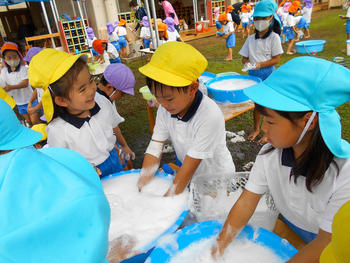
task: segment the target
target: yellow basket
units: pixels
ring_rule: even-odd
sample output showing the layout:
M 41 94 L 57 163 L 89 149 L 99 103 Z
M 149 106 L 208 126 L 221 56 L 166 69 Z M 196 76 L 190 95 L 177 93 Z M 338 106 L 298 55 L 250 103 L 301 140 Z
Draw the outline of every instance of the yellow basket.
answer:
M 140 87 L 139 91 L 142 95 L 145 100 L 153 100 L 157 99 L 155 97 L 150 91 L 148 87 L 149 86 L 145 86 L 141 88 Z

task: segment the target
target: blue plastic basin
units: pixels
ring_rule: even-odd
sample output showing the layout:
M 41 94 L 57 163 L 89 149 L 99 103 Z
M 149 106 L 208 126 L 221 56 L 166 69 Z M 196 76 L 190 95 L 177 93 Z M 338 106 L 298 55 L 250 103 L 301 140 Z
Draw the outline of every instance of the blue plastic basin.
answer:
M 208 91 L 208 95 L 218 102 L 223 102 L 238 103 L 247 101 L 250 99 L 243 93 L 244 87 L 243 89 L 235 90 L 218 90 L 211 87 L 212 84 L 223 80 L 228 79 L 232 80 L 233 82 L 238 79 L 244 79 L 256 81 L 256 83 L 262 82 L 261 81 L 261 79 L 253 76 L 245 75 L 229 75 L 225 76 L 217 77 L 210 81 L 206 83 L 206 84 Z
M 123 261 L 120 262 L 123 263 L 140 263 L 145 261 L 146 259 L 150 254 L 157 243 L 159 239 L 166 235 L 168 235 L 174 233 L 179 227 L 185 218 L 188 212 L 188 210 L 184 210 L 181 214 L 175 223 L 164 232 L 158 237 L 154 240 L 145 246 L 141 249 L 140 250 L 141 253 Z M 139 173 L 140 173 L 140 169 L 135 169 L 133 170 L 125 171 L 113 174 L 102 178 L 101 180 L 103 181 L 107 181 L 115 177 L 122 176 L 126 176 L 130 174 Z M 155 176 L 156 176 L 165 180 L 172 181 L 174 177 L 174 176 L 167 174 L 163 172 L 157 172 Z
M 324 40 L 307 40 L 309 41 L 304 41 L 298 42 L 295 44 L 297 48 L 297 53 L 303 54 L 307 53 L 308 54 L 312 54 L 317 53 L 323 51 L 324 45 L 327 42 Z
M 203 72 L 198 79 L 201 83 L 205 84 L 207 82 L 215 78 L 216 76 L 216 74 L 215 73 L 207 72 Z
M 159 247 L 155 247 L 149 257 L 147 258 L 146 263 L 164 263 L 168 262 L 178 253 L 193 243 L 201 240 L 206 239 L 218 234 L 222 228 L 222 224 L 217 221 L 207 221 L 191 225 L 182 229 L 171 235 L 165 240 L 164 239 Z M 237 237 L 238 239 L 245 238 L 253 242 L 269 248 L 284 261 L 288 261 L 292 257 L 298 252 L 293 246 L 272 232 L 261 228 L 253 228 L 250 226 L 246 226 Z

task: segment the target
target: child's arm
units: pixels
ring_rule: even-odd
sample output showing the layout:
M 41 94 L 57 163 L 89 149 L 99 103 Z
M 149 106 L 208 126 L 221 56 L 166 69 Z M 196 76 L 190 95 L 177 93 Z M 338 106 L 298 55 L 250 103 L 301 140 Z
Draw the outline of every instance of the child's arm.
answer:
M 30 99 L 29 100 L 27 108 L 27 112 L 30 114 L 34 113 L 35 111 L 34 109 L 33 111 L 32 104 L 37 97 L 37 91 L 35 88 L 32 94 Z
M 5 91 L 7 92 L 11 90 L 18 89 L 20 89 L 28 87 L 29 83 L 28 79 L 24 79 L 26 80 L 22 80 L 19 84 L 15 85 L 6 85 L 4 88 Z
M 217 243 L 213 246 L 212 251 L 212 256 L 215 258 L 222 256 L 226 248 L 239 233 L 247 223 L 253 214 L 255 210 L 262 195 L 260 194 L 256 194 L 245 189 L 231 210 L 217 239 Z
M 273 66 L 279 63 L 280 59 L 280 55 L 275 55 L 277 56 L 273 56 L 270 60 L 263 62 L 258 62 L 256 65 L 256 69 L 257 69 Z
M 226 39 L 231 35 L 233 34 L 233 32 L 229 32 L 229 33 L 224 35 L 225 40 Z
M 329 233 L 319 228 L 319 232 L 316 238 L 300 250 L 299 251 L 295 256 L 288 261 L 288 263 L 301 263 L 305 262 L 312 263 L 317 263 L 319 262 L 319 258 L 323 250 L 328 244 L 331 240 L 331 233 Z
M 182 165 L 179 171 L 176 175 L 169 189 L 165 195 L 166 196 L 176 195 L 182 193 L 185 189 L 189 183 L 202 160 L 193 158 L 187 155 L 186 156 Z
M 133 159 L 135 159 L 135 154 L 129 147 L 125 139 L 122 134 L 121 130 L 120 130 L 119 126 L 118 126 L 113 129 L 113 130 L 116 136 L 117 140 L 117 141 L 121 146 L 126 154 L 127 154 Z

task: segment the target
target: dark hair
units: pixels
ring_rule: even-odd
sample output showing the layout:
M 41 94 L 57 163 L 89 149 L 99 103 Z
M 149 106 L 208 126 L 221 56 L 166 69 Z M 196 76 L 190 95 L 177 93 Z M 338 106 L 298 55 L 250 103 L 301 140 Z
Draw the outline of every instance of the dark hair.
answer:
M 106 86 L 110 83 L 105 79 L 104 75 L 103 75 L 100 80 L 100 84 L 104 85 L 102 86 Z
M 339 168 L 334 159 L 333 153 L 329 150 L 324 141 L 321 134 L 320 129 L 318 123 L 317 125 L 312 133 L 310 141 L 304 152 L 302 154 L 295 162 L 293 165 L 290 176 L 290 179 L 294 178 L 294 183 L 296 183 L 299 176 L 306 176 L 306 187 L 309 192 L 312 192 L 312 188 L 320 183 L 323 179 L 325 173 L 331 164 L 332 162 L 336 167 L 339 173 Z M 296 119 L 301 119 L 304 115 L 312 111 L 292 112 L 280 111 L 275 110 L 279 115 L 289 120 L 294 124 Z M 263 115 L 267 116 L 266 108 L 260 105 L 255 104 L 257 111 Z M 266 150 L 262 154 L 268 153 L 275 149 L 272 145 L 271 147 Z
M 153 94 L 152 89 L 153 86 L 154 90 L 154 94 L 156 94 L 158 89 L 159 91 L 160 89 L 161 94 L 163 94 L 163 90 L 165 87 L 169 87 L 173 89 L 177 89 L 178 92 L 182 91 L 186 93 L 189 87 L 190 86 L 178 87 L 168 86 L 157 81 L 148 77 L 146 77 L 146 83 L 149 88 Z
M 175 18 L 175 14 L 174 13 L 170 13 L 170 17 L 174 19 Z
M 80 72 L 85 68 L 87 68 L 87 64 L 86 63 L 83 59 L 79 58 L 67 72 L 59 79 L 53 83 L 49 85 L 51 95 L 53 102 L 54 108 L 54 112 L 53 119 L 57 117 L 66 112 L 66 108 L 56 105 L 54 101 L 55 97 L 57 96 L 69 99 L 69 92 L 71 91 L 73 84 L 77 77 Z
M 137 0 L 131 0 L 129 3 L 129 7 L 133 7 L 138 6 Z

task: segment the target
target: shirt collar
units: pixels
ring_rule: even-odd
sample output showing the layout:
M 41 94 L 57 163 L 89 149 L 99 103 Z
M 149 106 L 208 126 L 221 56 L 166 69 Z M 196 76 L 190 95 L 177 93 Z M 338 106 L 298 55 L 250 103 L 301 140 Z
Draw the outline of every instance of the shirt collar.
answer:
M 172 114 L 171 116 L 172 118 L 176 118 L 184 122 L 188 122 L 195 114 L 198 109 L 203 98 L 203 94 L 198 90 L 195 95 L 194 101 L 193 102 L 190 107 L 182 118 L 181 118 L 176 114 Z
M 258 33 L 257 31 L 255 34 L 255 39 L 260 39 L 258 38 L 262 39 L 265 39 L 270 36 L 270 35 L 272 32 L 272 30 L 270 26 L 269 29 L 261 38 Z
M 282 154 L 281 158 L 282 164 L 283 166 L 292 167 L 295 165 L 295 160 L 292 148 L 286 148 L 282 150 Z
M 90 110 L 90 115 L 84 118 L 80 118 L 67 112 L 64 112 L 66 113 L 60 115 L 61 118 L 75 127 L 79 129 L 83 126 L 85 122 L 89 122 L 92 116 L 96 115 L 100 110 L 100 109 L 99 105 L 95 102 L 95 106 L 91 109 Z
M 15 69 L 16 70 L 12 71 L 10 66 L 8 65 L 7 64 L 8 73 L 17 72 L 19 72 L 21 65 L 20 63 Z

